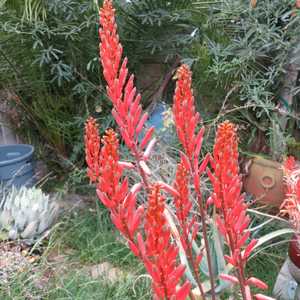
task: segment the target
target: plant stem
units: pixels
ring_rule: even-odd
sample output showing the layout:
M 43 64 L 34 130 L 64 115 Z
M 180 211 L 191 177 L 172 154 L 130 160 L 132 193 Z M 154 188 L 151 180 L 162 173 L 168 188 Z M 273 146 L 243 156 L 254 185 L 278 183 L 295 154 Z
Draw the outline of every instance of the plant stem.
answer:
M 202 198 L 202 194 L 200 188 L 200 187 L 195 184 L 194 185 L 197 197 L 197 200 L 199 208 L 201 220 L 202 228 L 202 232 L 204 241 L 204 245 L 206 250 L 208 269 L 209 273 L 209 277 L 211 288 L 211 296 L 212 300 L 216 300 L 215 285 L 215 281 L 213 272 L 212 267 L 212 263 L 210 251 L 210 247 L 208 239 L 208 233 L 206 221 L 206 212 L 204 208 Z M 195 178 L 196 176 L 200 177 L 199 173 L 195 170 L 194 165 L 191 158 L 190 160 L 189 158 L 192 169 L 192 178 Z
M 198 266 L 197 266 L 195 261 L 193 257 L 192 250 L 190 246 L 188 246 L 188 249 L 187 254 L 188 258 L 191 262 L 195 275 L 195 279 L 199 288 L 201 294 L 202 300 L 206 300 L 205 291 L 204 293 L 203 287 L 200 281 L 200 275 L 198 270 Z M 188 242 L 189 244 L 188 238 L 184 238 L 186 239 L 186 244 L 189 245 Z
M 191 260 L 192 258 L 192 263 L 196 277 L 196 281 L 200 291 L 202 299 L 205 300 L 206 298 L 205 291 L 204 293 L 203 287 L 200 281 L 200 275 L 198 270 L 198 266 L 195 263 L 194 259 L 192 257 Z
M 251 298 L 248 298 L 247 295 L 246 291 L 247 285 L 245 284 L 245 280 L 243 272 L 244 271 L 239 269 L 241 268 L 238 268 L 237 274 L 238 276 L 239 281 L 240 279 L 240 288 L 242 295 L 243 299 L 246 300 L 252 300 L 252 296 L 250 295 Z
M 239 257 L 237 269 L 237 272 L 236 272 L 240 285 L 240 292 L 241 290 L 243 300 L 252 300 L 252 296 L 250 295 L 251 298 L 250 299 L 247 297 L 246 288 L 247 287 L 245 283 L 244 268 L 243 261 L 240 253 Z M 229 235 L 230 248 L 232 256 L 233 255 L 232 251 L 235 247 L 234 246 L 233 238 L 229 231 L 228 237 Z
M 200 213 L 202 226 L 202 230 L 205 248 L 206 250 L 207 260 L 211 290 L 211 294 L 212 300 L 216 300 L 214 274 L 213 274 L 211 258 L 210 251 L 210 246 L 208 240 L 208 234 L 206 222 L 206 214 L 203 205 L 201 192 L 199 188 L 195 186 L 198 202 Z M 194 174 L 194 176 L 198 176 L 198 174 Z
M 147 175 L 144 171 L 140 166 L 141 158 L 140 159 L 141 155 L 139 154 L 143 152 L 135 145 L 132 149 L 131 148 L 135 160 L 137 163 L 137 168 L 138 172 L 140 175 L 142 179 L 145 188 L 148 192 L 150 186 L 148 180 Z
M 243 270 L 243 266 L 241 264 L 243 263 L 239 263 L 238 270 L 237 268 L 237 273 L 238 279 L 240 283 L 240 289 L 242 294 L 243 300 L 252 300 L 252 297 L 250 293 L 250 298 L 248 297 L 247 296 L 246 290 L 247 286 L 245 283 L 245 278 Z M 242 259 L 241 257 L 240 259 Z
M 193 249 L 192 247 L 193 239 L 190 240 L 189 236 L 188 231 L 189 226 L 185 214 L 182 213 L 185 209 L 183 205 L 181 203 L 179 211 L 178 209 L 178 214 L 180 214 L 179 221 L 179 225 L 182 230 L 182 235 L 186 245 L 186 248 L 183 247 L 185 253 L 187 257 L 188 261 L 192 266 L 193 271 L 195 276 L 195 280 L 198 286 L 202 299 L 202 300 L 206 300 L 205 292 L 204 292 L 202 284 L 201 285 L 199 270 L 193 255 Z

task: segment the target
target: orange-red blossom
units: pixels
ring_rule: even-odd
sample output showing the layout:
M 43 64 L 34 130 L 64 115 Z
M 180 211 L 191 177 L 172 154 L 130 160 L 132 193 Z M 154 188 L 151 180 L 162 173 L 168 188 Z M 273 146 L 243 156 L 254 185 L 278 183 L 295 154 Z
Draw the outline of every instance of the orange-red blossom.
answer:
M 289 215 L 290 222 L 294 229 L 298 232 L 300 231 L 300 169 L 299 165 L 297 165 L 294 157 L 290 156 L 285 161 L 283 165 L 286 193 L 286 198 L 281 206 L 281 213 Z
M 230 254 L 224 258 L 235 267 L 236 272 L 236 276 L 224 274 L 221 277 L 226 280 L 228 280 L 235 284 L 238 283 L 244 300 L 252 300 L 253 298 L 250 289 L 251 285 L 259 288 L 266 289 L 267 285 L 255 277 L 246 278 L 245 269 L 247 261 L 253 249 L 257 243 L 257 240 L 250 240 L 250 233 L 248 230 L 250 219 L 247 214 L 247 206 L 244 200 L 244 196 L 241 192 L 242 184 L 239 174 L 238 157 L 238 143 L 236 129 L 235 125 L 228 121 L 225 121 L 218 126 L 213 152 L 213 159 L 212 163 L 214 174 L 208 173 L 213 185 L 213 192 L 211 199 L 217 209 L 217 217 L 216 221 L 220 232 L 224 237 L 227 245 L 230 250 Z M 254 298 L 260 300 L 267 300 L 272 298 L 257 293 Z

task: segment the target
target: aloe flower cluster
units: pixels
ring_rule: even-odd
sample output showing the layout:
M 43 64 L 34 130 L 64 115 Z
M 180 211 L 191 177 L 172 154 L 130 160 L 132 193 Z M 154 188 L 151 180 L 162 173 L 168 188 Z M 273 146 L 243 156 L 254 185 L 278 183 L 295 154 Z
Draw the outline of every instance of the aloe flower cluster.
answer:
M 188 199 L 187 186 L 189 182 L 186 177 L 185 180 L 182 175 L 186 172 L 186 176 L 189 175 L 192 179 L 192 183 L 195 189 L 197 197 L 197 201 L 199 208 L 200 221 L 202 226 L 203 238 L 205 246 L 210 277 L 210 283 L 213 288 L 215 285 L 209 248 L 207 225 L 207 215 L 200 188 L 200 177 L 208 162 L 210 156 L 207 156 L 199 166 L 199 157 L 202 145 L 204 131 L 204 127 L 198 130 L 200 120 L 200 116 L 195 107 L 194 102 L 194 98 L 192 88 L 192 73 L 187 65 L 182 65 L 177 71 L 175 76 L 177 80 L 174 96 L 173 112 L 178 138 L 183 147 L 183 152 L 181 155 L 182 162 L 178 167 L 176 179 L 176 184 L 177 188 L 180 192 L 180 197 L 175 200 L 177 216 L 182 227 L 182 231 L 183 243 L 186 254 L 192 265 L 197 279 L 197 284 L 203 299 L 205 299 L 205 296 L 198 272 L 200 260 L 202 256 L 202 251 L 197 257 L 193 257 L 191 250 L 194 239 L 195 240 L 198 229 L 196 221 L 199 221 L 194 216 L 190 222 L 188 218 L 191 214 L 191 206 Z M 213 300 L 215 298 L 214 287 L 211 291 Z M 190 240 L 188 236 L 192 231 L 192 237 Z
M 160 188 L 159 184 L 155 184 L 150 188 L 150 192 L 148 196 L 148 206 L 145 218 L 144 230 L 146 238 L 146 242 L 144 243 L 139 239 L 143 259 L 146 269 L 153 279 L 153 288 L 155 299 L 185 299 L 189 293 L 191 285 L 187 280 L 179 290 L 177 287 L 181 278 L 186 268 L 182 265 L 177 265 L 178 248 L 173 244 L 171 242 L 171 232 L 164 215 L 165 205 L 165 200 L 163 196 L 160 192 Z
M 141 204 L 136 210 L 136 194 L 139 190 L 141 185 L 136 183 L 129 191 L 127 178 L 123 176 L 123 172 L 124 168 L 133 167 L 128 163 L 120 161 L 119 154 L 119 142 L 116 133 L 111 129 L 107 130 L 102 140 L 102 145 L 101 150 L 99 140 L 95 135 L 98 129 L 94 119 L 88 118 L 86 125 L 86 133 L 85 137 L 86 145 L 86 160 L 88 164 L 88 175 L 91 181 L 97 183 L 97 194 L 102 203 L 110 210 L 112 221 L 121 234 L 127 239 L 129 247 L 136 256 L 140 257 L 145 265 L 146 269 L 153 279 L 153 292 L 156 299 L 185 299 L 190 290 L 190 285 L 187 281 L 181 288 L 178 288 L 180 283 L 181 278 L 185 270 L 184 266 L 177 263 L 178 248 L 171 241 L 171 234 L 166 222 L 164 215 L 164 197 L 160 193 L 160 183 L 149 187 L 148 208 L 145 216 L 144 232 L 147 240 L 144 243 L 142 235 L 138 230 L 141 222 L 141 218 L 144 214 L 144 208 Z M 91 163 L 91 159 L 98 158 L 98 163 Z M 93 169 L 97 167 L 97 171 Z
M 286 198 L 281 206 L 281 214 L 287 214 L 289 218 L 291 224 L 296 232 L 300 232 L 300 166 L 296 164 L 295 158 L 291 156 L 286 159 L 283 166 L 286 190 Z
M 204 131 L 203 127 L 197 132 L 197 126 L 199 125 L 200 117 L 199 113 L 195 109 L 193 92 L 191 87 L 192 83 L 192 75 L 191 71 L 187 65 L 182 65 L 177 71 L 175 78 L 177 79 L 175 92 L 174 97 L 173 111 L 176 127 L 178 137 L 184 149 L 184 151 L 189 160 L 193 163 L 192 167 L 196 170 L 198 169 L 198 165 L 197 161 L 200 153 Z
M 94 119 L 93 118 L 89 118 L 86 123 L 85 133 L 86 155 L 86 160 L 88 165 L 88 169 L 87 173 L 90 179 L 90 181 L 96 183 L 97 189 L 97 194 L 102 203 L 111 211 L 111 220 L 119 231 L 128 239 L 129 245 L 135 249 L 136 248 L 134 238 L 136 231 L 140 223 L 143 212 L 143 206 L 139 206 L 136 210 L 136 192 L 137 188 L 135 185 L 129 192 L 128 184 L 128 180 L 123 178 L 124 164 L 127 168 L 127 164 L 119 161 L 119 142 L 116 133 L 111 129 L 107 130 L 102 140 L 102 146 L 100 149 L 100 138 L 97 132 L 98 128 Z M 90 162 L 94 159 L 97 159 L 93 163 Z
M 160 188 L 175 194 L 174 188 L 163 183 L 150 184 L 148 178 L 151 174 L 146 162 L 155 143 L 155 139 L 151 139 L 154 128 L 148 129 L 140 141 L 139 136 L 144 128 L 147 118 L 147 114 L 142 112 L 140 102 L 141 96 L 137 94 L 134 85 L 134 75 L 128 76 L 127 59 L 122 60 L 122 49 L 117 32 L 117 26 L 115 22 L 115 11 L 112 5 L 112 1 L 103 1 L 103 6 L 100 10 L 100 57 L 103 68 L 103 73 L 107 83 L 107 93 L 113 105 L 112 113 L 118 125 L 123 140 L 135 158 L 136 163 L 121 162 L 118 154 L 119 142 L 113 130 L 108 130 L 102 141 L 103 146 L 99 150 L 99 139 L 95 133 L 97 128 L 93 119 L 87 120 L 85 141 L 86 147 L 86 159 L 88 166 L 88 175 L 91 181 L 97 183 L 97 194 L 102 203 L 110 210 L 112 222 L 128 241 L 128 245 L 134 254 L 142 260 L 153 281 L 153 294 L 155 299 L 185 299 L 190 290 L 190 285 L 187 281 L 180 288 L 180 281 L 186 268 L 177 261 L 178 248 L 171 240 L 170 231 L 164 217 L 164 199 L 160 192 Z M 136 184 L 129 190 L 127 178 L 123 174 L 124 168 L 134 169 L 141 174 L 142 182 Z M 149 196 L 147 208 L 145 214 L 143 204 L 136 209 L 136 196 L 143 186 Z M 143 231 L 140 230 L 141 220 L 143 216 Z M 147 237 L 145 242 L 143 236 Z
M 244 300 L 252 300 L 250 285 L 265 288 L 265 284 L 258 279 L 245 277 L 245 265 L 256 241 L 250 241 L 250 235 L 248 230 L 249 218 L 246 214 L 246 207 L 241 191 L 241 184 L 238 167 L 238 155 L 236 131 L 232 123 L 226 122 L 219 126 L 213 156 L 208 154 L 202 161 L 199 160 L 204 134 L 200 116 L 196 111 L 192 87 L 192 73 L 187 65 L 182 65 L 177 71 L 175 77 L 177 79 L 174 97 L 173 113 L 178 137 L 183 149 L 173 185 L 155 181 L 147 164 L 156 141 L 152 136 L 154 128 L 144 129 L 148 116 L 144 113 L 140 102 L 141 98 L 134 85 L 134 76 L 129 74 L 127 67 L 127 58 L 122 59 L 123 49 L 119 39 L 112 0 L 104 0 L 100 13 L 100 59 L 103 69 L 103 74 L 107 84 L 107 94 L 113 105 L 112 114 L 117 124 L 121 137 L 133 156 L 133 162 L 121 161 L 119 151 L 119 140 L 115 131 L 109 128 L 100 140 L 97 123 L 92 117 L 87 120 L 85 130 L 85 138 L 86 160 L 88 168 L 87 174 L 91 183 L 95 184 L 98 197 L 110 212 L 112 222 L 125 238 L 130 249 L 143 263 L 152 280 L 153 299 L 182 300 L 189 298 L 194 299 L 192 285 L 186 278 L 187 265 L 179 262 L 179 251 L 183 251 L 191 268 L 203 300 L 208 298 L 204 290 L 199 270 L 201 259 L 206 255 L 210 278 L 210 298 L 216 300 L 215 288 L 216 284 L 212 269 L 211 254 L 208 238 L 210 217 L 207 208 L 209 203 L 214 203 L 218 213 L 217 224 L 230 250 L 227 261 L 235 267 L 237 276 L 226 275 L 222 277 L 240 285 Z M 207 204 L 201 194 L 201 176 L 207 169 L 209 163 L 213 170 L 208 172 L 213 184 L 214 192 Z M 142 181 L 131 185 L 125 174 L 125 168 L 138 173 Z M 174 203 L 176 220 L 174 224 L 170 221 L 170 208 L 165 202 L 166 194 L 173 199 Z M 199 241 L 199 236 L 204 242 L 204 248 L 195 253 L 192 245 Z M 137 197 L 140 192 L 147 196 L 144 203 L 137 204 Z M 257 294 L 254 299 L 267 300 L 272 298 Z M 191 200 L 195 193 L 197 205 Z M 192 185 L 193 193 L 189 190 Z
M 99 175 L 99 170 L 100 148 L 100 141 L 99 132 L 98 126 L 95 119 L 91 118 L 89 118 L 86 123 L 85 130 L 86 133 L 85 138 L 86 164 L 87 162 L 88 168 L 88 172 L 87 174 L 90 179 L 91 182 L 96 182 L 97 179 Z
M 241 193 L 242 183 L 239 175 L 238 156 L 238 144 L 236 130 L 235 126 L 227 120 L 218 126 L 213 152 L 213 160 L 211 163 L 214 173 L 207 171 L 213 185 L 213 193 L 211 198 L 217 210 L 218 214 L 216 220 L 220 233 L 223 235 L 231 254 L 224 256 L 228 263 L 235 267 L 237 276 L 223 274 L 222 278 L 230 281 L 235 284 L 239 284 L 243 299 L 249 300 L 253 299 L 250 290 L 250 285 L 263 289 L 268 289 L 267 285 L 258 279 L 253 277 L 247 279 L 245 275 L 245 267 L 248 259 L 258 240 L 253 239 L 248 243 L 251 233 L 247 230 L 251 219 L 247 215 L 247 206 L 244 200 L 243 194 Z M 260 294 L 256 294 L 255 299 L 261 300 L 270 298 Z
M 193 251 L 193 242 L 197 239 L 197 235 L 199 231 L 199 227 L 196 216 L 191 213 L 193 206 L 191 199 L 190 201 L 189 182 L 189 174 L 185 165 L 183 161 L 178 164 L 177 169 L 175 183 L 175 187 L 178 192 L 178 196 L 174 197 L 174 202 L 176 210 L 176 215 L 178 220 L 180 231 L 179 230 L 181 244 L 189 262 L 194 270 L 195 276 L 196 281 L 203 299 L 205 299 L 205 295 L 204 290 L 202 284 L 200 280 L 199 267 L 203 257 L 202 251 L 196 255 Z
M 139 143 L 139 138 L 149 114 L 143 113 L 140 101 L 142 96 L 137 93 L 134 83 L 134 75 L 128 75 L 127 58 L 122 59 L 123 50 L 117 31 L 117 26 L 115 20 L 115 9 L 113 8 L 112 1 L 104 1 L 102 10 L 100 8 L 100 26 L 99 30 L 100 44 L 100 58 L 103 68 L 103 74 L 107 83 L 107 94 L 112 102 L 113 106 L 112 114 L 118 126 L 122 137 L 127 146 L 132 152 L 144 171 L 148 174 L 148 169 L 145 165 L 144 161 L 147 157 L 147 153 L 141 152 L 147 145 L 151 138 L 154 128 L 149 128 Z

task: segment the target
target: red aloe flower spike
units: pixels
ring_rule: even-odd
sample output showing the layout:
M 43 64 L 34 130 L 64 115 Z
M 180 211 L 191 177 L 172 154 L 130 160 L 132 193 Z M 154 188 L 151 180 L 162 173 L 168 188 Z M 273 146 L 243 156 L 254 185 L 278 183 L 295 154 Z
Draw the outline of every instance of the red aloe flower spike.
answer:
M 196 238 L 196 234 L 198 231 L 198 226 L 195 222 L 196 220 L 194 216 L 190 221 L 189 217 L 191 214 L 192 206 L 192 202 L 190 201 L 188 184 L 189 182 L 189 174 L 187 170 L 183 161 L 178 164 L 177 169 L 175 183 L 175 188 L 177 191 L 177 197 L 175 194 L 174 199 L 176 211 L 176 215 L 179 223 L 179 227 L 181 231 L 181 242 L 187 257 L 193 268 L 195 274 L 195 278 L 201 294 L 202 299 L 206 299 L 204 290 L 200 280 L 199 265 L 201 261 L 194 255 L 192 245 L 193 242 Z M 192 236 L 190 238 L 190 232 L 193 232 Z
M 97 187 L 98 195 L 105 195 L 106 203 L 103 200 L 103 196 L 99 199 L 110 209 L 112 220 L 115 225 L 125 237 L 133 242 L 135 232 L 140 222 L 141 216 L 141 210 L 136 210 L 136 205 L 135 195 L 129 192 L 128 183 L 127 179 L 122 180 L 123 168 L 119 163 L 119 142 L 116 134 L 112 129 L 108 129 L 102 140 L 103 145 L 101 149 L 100 160 L 100 172 L 99 181 Z M 131 223 L 134 219 L 134 224 Z
M 112 221 L 116 227 L 124 236 L 128 241 L 130 247 L 135 255 L 140 255 L 134 239 L 142 218 L 143 212 L 143 207 L 136 208 L 136 194 L 140 187 L 139 183 L 133 187 L 132 191 L 129 191 L 127 179 L 122 179 L 123 173 L 123 169 L 128 167 L 128 164 L 120 163 L 119 158 L 119 142 L 116 133 L 111 129 L 107 130 L 105 135 L 102 140 L 102 147 L 100 151 L 100 139 L 98 133 L 98 129 L 95 119 L 89 118 L 86 123 L 85 130 L 86 158 L 89 170 L 88 173 L 92 181 L 97 183 L 97 194 L 102 203 L 109 209 Z
M 204 205 L 200 188 L 200 177 L 207 162 L 209 158 L 208 156 L 206 160 L 199 168 L 199 156 L 203 140 L 204 130 L 203 126 L 197 133 L 197 127 L 200 122 L 200 115 L 196 111 L 191 83 L 192 85 L 192 73 L 187 65 L 181 65 L 177 71 L 175 77 L 177 79 L 173 103 L 173 112 L 177 134 L 180 141 L 183 147 L 185 155 L 183 153 L 182 157 L 186 156 L 188 158 L 183 160 L 186 167 L 190 166 L 189 172 L 193 181 L 197 198 L 201 220 L 203 236 L 207 258 L 209 272 L 210 282 L 212 288 L 211 292 L 212 300 L 216 300 L 215 289 L 214 291 L 215 283 L 214 276 L 212 268 L 211 255 L 209 248 L 206 219 L 207 217 L 206 207 Z
M 284 162 L 283 167 L 285 174 L 291 174 L 296 168 L 296 162 L 294 157 L 292 156 L 290 156 L 286 158 Z
M 99 166 L 100 144 L 100 138 L 98 130 L 98 126 L 95 119 L 91 117 L 86 121 L 85 128 L 85 138 L 84 136 L 85 145 L 86 161 L 88 166 L 87 175 L 90 179 L 91 182 L 96 182 L 98 178 L 99 174 Z
M 245 276 L 245 268 L 247 260 L 257 242 L 256 240 L 252 240 L 246 247 L 246 243 L 250 235 L 247 230 L 251 219 L 246 215 L 247 206 L 241 193 L 241 179 L 239 175 L 238 156 L 238 143 L 235 125 L 227 121 L 221 123 L 218 127 L 213 153 L 214 167 L 214 174 L 208 173 L 211 179 L 214 191 L 212 197 L 218 213 L 217 220 L 217 225 L 221 234 L 223 235 L 230 250 L 230 256 L 225 256 L 226 260 L 236 268 L 237 277 L 227 276 L 222 278 L 234 282 L 238 280 L 242 294 L 244 300 L 252 299 L 249 284 L 265 288 L 265 284 L 257 279 L 251 278 L 247 280 Z
M 145 218 L 144 230 L 145 230 L 146 241 L 144 242 L 141 236 L 138 237 L 138 243 L 144 264 L 148 272 L 152 278 L 152 283 L 154 299 L 175 299 L 182 300 L 186 299 L 190 291 L 190 284 L 187 282 L 177 290 L 177 287 L 183 275 L 185 267 L 177 264 L 178 249 L 176 245 L 171 242 L 171 233 L 164 215 L 165 205 L 165 200 L 163 196 L 160 192 L 160 184 L 155 184 L 150 186 L 148 198 L 148 206 Z
M 289 216 L 290 223 L 296 231 L 300 231 L 300 167 L 297 165 L 294 157 L 290 156 L 285 161 L 283 165 L 284 176 L 285 182 L 285 190 L 286 198 L 283 202 L 280 208 L 281 214 L 285 214 Z
M 184 149 L 184 151 L 190 160 L 193 161 L 196 148 L 201 148 L 203 132 L 201 130 L 197 135 L 196 128 L 200 120 L 200 116 L 195 109 L 193 92 L 191 87 L 192 81 L 192 73 L 187 65 L 182 65 L 177 71 L 176 76 L 177 80 L 175 89 L 173 111 L 178 137 Z
M 153 132 L 152 127 L 147 131 L 142 142 L 139 143 L 139 136 L 148 117 L 147 113 L 142 114 L 142 108 L 140 103 L 141 95 L 137 93 L 134 84 L 134 75 L 128 75 L 127 58 L 122 59 L 123 49 L 119 39 L 115 17 L 115 10 L 113 7 L 112 0 L 104 0 L 103 5 L 99 12 L 100 18 L 99 39 L 100 37 L 100 58 L 103 68 L 103 73 L 107 83 L 107 93 L 113 104 L 113 109 L 112 113 L 119 127 L 120 132 L 124 141 L 133 154 L 138 163 L 143 155 L 142 150 L 150 140 Z M 138 171 L 145 173 L 143 168 Z M 146 174 L 142 174 L 145 180 Z M 145 156 L 148 156 L 149 149 Z
M 120 187 L 121 178 L 123 170 L 119 163 L 119 155 L 118 151 L 119 147 L 119 144 L 116 133 L 110 128 L 106 133 L 102 140 L 103 147 L 101 148 L 100 157 L 100 176 L 98 184 L 97 189 L 103 193 L 109 198 L 112 203 L 112 207 L 116 208 L 124 199 L 116 198 L 118 194 Z M 128 189 L 127 183 L 124 187 L 122 186 L 125 196 Z

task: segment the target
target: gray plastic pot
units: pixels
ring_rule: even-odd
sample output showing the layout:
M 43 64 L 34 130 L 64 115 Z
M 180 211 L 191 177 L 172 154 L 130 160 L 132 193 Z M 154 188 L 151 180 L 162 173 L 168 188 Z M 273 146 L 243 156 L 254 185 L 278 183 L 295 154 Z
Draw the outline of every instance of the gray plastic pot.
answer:
M 9 145 L 0 145 L 0 183 L 9 186 L 13 185 L 17 187 L 25 186 L 29 187 L 33 186 L 35 182 L 34 175 L 34 163 L 33 159 L 34 147 L 30 145 L 22 144 L 13 144 Z

